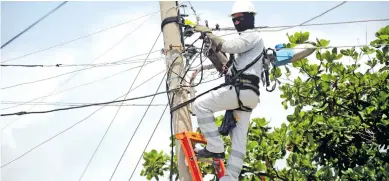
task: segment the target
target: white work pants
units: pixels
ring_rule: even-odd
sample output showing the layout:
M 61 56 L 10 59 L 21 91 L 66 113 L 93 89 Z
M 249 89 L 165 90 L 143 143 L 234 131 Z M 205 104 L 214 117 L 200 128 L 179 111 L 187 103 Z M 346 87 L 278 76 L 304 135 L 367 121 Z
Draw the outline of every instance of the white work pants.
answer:
M 234 86 L 226 86 L 210 92 L 199 98 L 194 102 L 193 109 L 196 115 L 199 126 L 207 141 L 206 149 L 211 152 L 219 153 L 224 152 L 224 143 L 218 130 L 213 113 L 219 111 L 237 109 L 239 106 L 237 97 Z M 219 181 L 237 181 L 242 168 L 246 151 L 247 134 L 250 121 L 251 112 L 239 111 L 234 110 L 234 113 L 238 118 L 236 126 L 230 133 L 232 144 L 232 148 L 227 163 L 225 176 Z M 254 109 L 259 102 L 259 98 L 256 93 L 251 90 L 245 89 L 247 90 L 240 90 L 240 99 L 244 106 Z

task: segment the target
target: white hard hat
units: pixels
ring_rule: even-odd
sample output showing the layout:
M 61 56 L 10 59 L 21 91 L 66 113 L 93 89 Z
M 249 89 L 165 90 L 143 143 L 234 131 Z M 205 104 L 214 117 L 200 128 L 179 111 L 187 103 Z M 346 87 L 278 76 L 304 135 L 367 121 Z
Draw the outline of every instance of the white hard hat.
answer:
M 246 0 L 239 0 L 237 1 L 233 4 L 232 11 L 230 15 L 231 16 L 236 13 L 238 13 L 247 12 L 256 14 L 256 11 L 254 6 L 250 1 Z

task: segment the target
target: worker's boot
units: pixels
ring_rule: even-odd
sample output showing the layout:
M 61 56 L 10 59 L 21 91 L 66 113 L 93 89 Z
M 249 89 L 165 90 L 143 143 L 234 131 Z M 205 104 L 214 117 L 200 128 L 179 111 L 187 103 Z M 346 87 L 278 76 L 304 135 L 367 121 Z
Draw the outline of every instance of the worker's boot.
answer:
M 212 158 L 223 159 L 225 158 L 225 154 L 224 152 L 220 153 L 216 153 L 210 152 L 205 148 L 201 150 L 200 150 L 195 153 L 197 157 L 202 158 Z

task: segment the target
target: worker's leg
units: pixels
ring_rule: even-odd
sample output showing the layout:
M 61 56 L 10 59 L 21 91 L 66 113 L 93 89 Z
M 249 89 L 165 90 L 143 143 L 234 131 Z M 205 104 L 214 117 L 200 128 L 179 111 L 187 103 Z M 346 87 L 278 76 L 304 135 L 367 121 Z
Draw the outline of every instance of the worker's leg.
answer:
M 231 131 L 230 135 L 232 144 L 231 149 L 227 163 L 226 169 L 226 173 L 224 177 L 222 177 L 220 181 L 237 181 L 241 171 L 243 165 L 246 152 L 246 148 L 247 136 L 250 120 L 250 118 L 251 112 L 238 111 L 234 111 L 234 112 L 237 116 L 239 120 L 237 123 L 235 128 Z
M 222 177 L 220 181 L 237 181 L 243 166 L 246 150 L 247 137 L 250 121 L 251 112 L 239 111 L 235 110 L 234 112 L 239 119 L 237 123 L 235 128 L 230 132 L 231 142 L 232 143 L 231 150 L 227 163 L 226 169 L 226 173 L 224 177 Z M 241 93 L 242 97 L 241 98 L 242 102 L 244 105 L 253 109 L 255 108 L 259 100 L 254 98 L 253 92 L 249 92 L 248 90 L 242 90 Z M 254 99 L 253 101 L 249 98 Z
M 213 153 L 224 153 L 224 143 L 221 137 L 216 124 L 213 113 L 218 111 L 235 109 L 239 107 L 237 98 L 236 93 L 234 87 L 227 86 L 211 92 L 207 94 L 195 101 L 193 106 L 201 132 L 202 132 L 207 140 L 207 145 L 205 150 Z M 253 91 L 249 90 L 241 90 L 240 97 L 243 104 L 248 107 L 253 108 L 258 104 L 259 98 Z M 207 155 L 207 152 L 202 152 L 202 155 Z
M 206 150 L 215 153 L 220 153 L 224 152 L 224 143 L 218 131 L 218 128 L 215 122 L 214 114 L 212 113 L 219 111 L 232 109 L 236 109 L 238 107 L 238 103 L 236 97 L 235 89 L 232 87 L 230 90 L 230 86 L 227 86 L 210 92 L 199 98 L 194 102 L 193 106 L 193 110 L 196 115 L 198 124 L 202 133 L 203 133 L 207 141 Z

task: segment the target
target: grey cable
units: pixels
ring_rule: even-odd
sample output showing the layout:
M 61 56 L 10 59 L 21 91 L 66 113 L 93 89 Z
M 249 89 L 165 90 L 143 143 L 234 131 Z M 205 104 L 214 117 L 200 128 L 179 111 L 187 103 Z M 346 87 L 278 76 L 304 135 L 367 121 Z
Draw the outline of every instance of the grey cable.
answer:
M 48 139 L 44 141 L 36 146 L 32 148 L 28 151 L 24 153 L 18 157 L 4 165 L 1 166 L 1 168 L 2 168 L 7 165 L 8 165 L 13 162 L 20 159 L 21 158 L 32 151 L 56 137 L 64 133 L 80 123 L 84 121 L 95 113 L 103 108 L 109 104 L 105 104 L 103 105 L 105 106 L 101 107 L 85 118 L 69 127 L 59 133 Z M 153 78 L 157 76 L 155 76 L 145 81 L 130 91 L 132 91 L 140 87 Z M 120 101 L 115 101 L 122 97 L 125 95 L 123 95 L 118 97 L 113 101 L 119 102 Z
M 90 159 L 79 180 L 81 180 L 86 171 L 94 157 L 100 147 L 101 144 L 110 128 L 115 119 L 117 115 L 120 110 L 121 106 L 120 106 L 119 107 L 110 123 L 100 141 L 93 154 Z M 157 37 L 154 43 L 151 48 L 149 53 L 145 59 L 143 64 L 142 66 L 135 77 L 134 80 L 131 85 L 124 99 L 126 99 L 138 77 L 150 54 L 154 48 L 159 38 L 162 33 L 163 32 L 160 32 Z M 121 104 L 122 106 L 123 102 L 121 102 Z M 112 176 L 113 176 L 112 174 L 111 178 L 112 180 Z M 156 94 L 157 96 L 157 93 Z M 116 172 L 116 169 L 115 170 Z
M 56 11 L 61 7 L 67 3 L 69 1 L 65 1 L 63 2 L 55 8 L 39 19 L 24 30 L 18 34 L 14 37 L 12 38 L 4 44 L 2 45 L 0 49 L 2 49 L 17 38 L 26 32 L 41 21 L 47 17 L 51 14 Z

